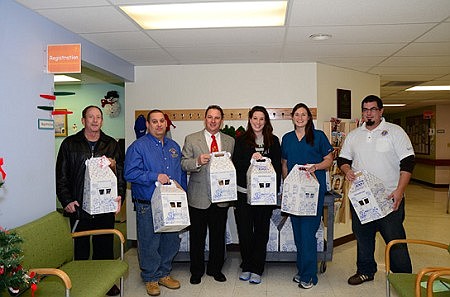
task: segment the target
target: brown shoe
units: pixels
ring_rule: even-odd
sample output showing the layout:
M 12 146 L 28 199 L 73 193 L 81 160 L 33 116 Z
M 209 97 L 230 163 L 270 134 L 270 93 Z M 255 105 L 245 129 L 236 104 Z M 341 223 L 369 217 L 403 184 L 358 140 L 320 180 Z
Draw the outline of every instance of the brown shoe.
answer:
M 160 294 L 160 289 L 158 283 L 159 282 L 146 282 L 145 284 L 146 286 L 147 294 L 151 296 L 159 296 Z
M 179 281 L 174 279 L 170 276 L 165 276 L 167 277 L 160 278 L 158 282 L 161 285 L 166 287 L 170 289 L 176 289 L 180 288 L 180 283 Z

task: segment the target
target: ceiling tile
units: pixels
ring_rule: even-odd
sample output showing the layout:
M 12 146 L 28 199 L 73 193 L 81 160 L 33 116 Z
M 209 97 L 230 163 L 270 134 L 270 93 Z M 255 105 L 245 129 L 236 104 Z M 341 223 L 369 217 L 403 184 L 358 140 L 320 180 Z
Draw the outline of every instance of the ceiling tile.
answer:
M 79 34 L 82 33 L 117 32 L 130 31 L 137 31 L 139 30 L 138 26 L 133 23 L 126 17 L 116 9 L 113 7 L 83 7 L 79 8 L 71 8 L 53 9 L 39 10 L 39 13 L 59 24 L 71 31 Z
M 415 43 L 411 44 L 404 48 L 394 55 L 398 56 L 448 56 L 450 52 L 450 42 L 434 43 Z
M 292 2 L 292 6 L 289 17 L 290 25 L 294 26 L 329 25 L 345 25 L 404 24 L 417 23 L 440 22 L 447 18 L 450 14 L 450 4 L 448 0 L 394 0 L 361 1 L 347 0 L 332 1 L 326 0 L 298 0 Z
M 446 22 L 448 23 L 443 23 L 438 25 L 431 30 L 425 35 L 417 39 L 416 42 L 450 42 L 450 22 Z
M 450 55 L 446 56 L 442 56 L 420 57 L 401 57 L 397 56 L 391 57 L 385 60 L 377 66 L 398 67 L 412 66 L 416 67 L 445 66 L 450 66 Z
M 431 66 L 427 67 L 375 67 L 371 69 L 371 71 L 382 75 L 402 75 L 410 73 L 414 73 L 416 75 L 444 75 L 450 72 L 450 66 Z
M 284 57 L 290 59 L 288 58 L 303 57 L 301 56 L 311 57 L 311 61 L 314 61 L 319 58 L 326 57 L 357 57 L 374 56 L 376 57 L 389 55 L 394 52 L 403 47 L 405 44 L 341 44 L 340 45 L 334 44 L 318 44 L 296 45 L 286 45 L 284 52 Z
M 157 44 L 149 37 L 145 33 L 138 31 L 134 32 L 118 32 L 98 33 L 80 34 L 81 36 L 94 43 L 108 50 L 115 49 L 129 49 L 152 48 L 159 48 L 159 45 Z
M 198 48 L 194 47 L 172 48 L 167 49 L 171 54 L 179 60 L 189 64 L 217 63 L 217 61 L 230 61 L 227 63 L 246 63 L 267 62 L 267 63 L 280 61 L 280 48 L 267 46 L 262 47 L 248 46 L 235 46 L 231 47 L 223 46 L 217 47 L 206 47 Z
M 162 65 L 166 64 L 171 65 L 179 63 L 165 51 L 161 49 L 154 49 L 151 48 L 147 49 L 124 49 L 112 50 L 110 51 L 125 60 L 129 61 L 135 65 L 141 65 L 145 66 L 154 64 L 155 65 Z
M 85 7 L 94 6 L 105 6 L 111 4 L 106 0 L 75 0 L 77 1 L 69 0 L 37 0 L 39 1 L 33 0 L 15 0 L 23 5 L 32 9 L 63 8 Z
M 205 29 L 197 30 L 193 29 L 179 30 L 164 30 L 146 31 L 149 36 L 150 36 L 163 47 L 195 46 L 228 45 L 237 45 L 239 46 L 249 44 L 277 44 L 281 47 L 284 38 L 285 28 L 222 28 L 220 29 Z
M 292 42 L 325 43 L 337 44 L 346 43 L 397 43 L 410 42 L 427 31 L 432 28 L 433 24 L 399 24 L 397 25 L 389 25 L 353 26 L 331 26 L 309 27 L 290 27 L 287 31 L 287 36 L 286 41 L 290 43 Z M 324 33 L 333 35 L 331 39 L 323 41 L 314 41 L 309 38 L 310 34 Z

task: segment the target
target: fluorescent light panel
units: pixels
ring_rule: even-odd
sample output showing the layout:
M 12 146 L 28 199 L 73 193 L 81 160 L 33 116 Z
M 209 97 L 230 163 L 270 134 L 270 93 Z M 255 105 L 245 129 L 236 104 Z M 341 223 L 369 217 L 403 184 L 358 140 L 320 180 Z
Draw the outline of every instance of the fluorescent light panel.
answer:
M 137 6 L 120 6 L 121 9 L 144 29 L 169 29 L 192 28 L 211 28 L 236 27 L 284 26 L 285 18 L 287 6 L 287 1 L 249 1 L 247 2 L 213 2 L 170 4 L 141 5 Z
M 406 105 L 407 104 L 383 104 L 383 107 L 402 107 Z
M 81 80 L 79 79 L 65 75 L 54 75 L 54 82 L 76 82 Z
M 444 85 L 442 86 L 416 86 L 406 89 L 406 91 L 435 91 L 450 90 L 450 85 Z

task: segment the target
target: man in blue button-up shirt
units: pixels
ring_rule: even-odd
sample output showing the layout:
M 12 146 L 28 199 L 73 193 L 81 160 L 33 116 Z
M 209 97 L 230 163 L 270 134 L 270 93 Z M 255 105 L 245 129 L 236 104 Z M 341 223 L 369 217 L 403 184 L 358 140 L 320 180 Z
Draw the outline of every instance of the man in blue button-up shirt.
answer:
M 177 232 L 155 233 L 154 231 L 151 207 L 151 198 L 155 189 L 155 181 L 165 184 L 172 180 L 178 182 L 185 191 L 187 182 L 185 173 L 181 168 L 181 153 L 180 146 L 170 138 L 165 137 L 167 123 L 162 110 L 151 110 L 147 116 L 146 125 L 148 133 L 132 143 L 126 153 L 124 173 L 125 179 L 132 185 L 132 199 L 135 205 L 139 259 L 142 279 L 146 284 L 147 293 L 152 296 L 156 296 L 160 294 L 159 284 L 171 289 L 176 289 L 180 288 L 180 283 L 169 275 L 172 268 L 172 262 L 179 249 L 180 240 Z

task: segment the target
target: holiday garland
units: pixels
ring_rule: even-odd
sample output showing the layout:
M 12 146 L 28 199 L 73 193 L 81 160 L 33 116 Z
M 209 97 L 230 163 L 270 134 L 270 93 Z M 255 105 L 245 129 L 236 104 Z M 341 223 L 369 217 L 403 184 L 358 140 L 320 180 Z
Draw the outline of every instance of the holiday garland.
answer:
M 221 132 L 230 136 L 234 138 L 236 138 L 243 134 L 245 132 L 245 128 L 242 126 L 241 126 L 236 129 L 232 126 L 225 125 L 225 127 L 221 129 Z

